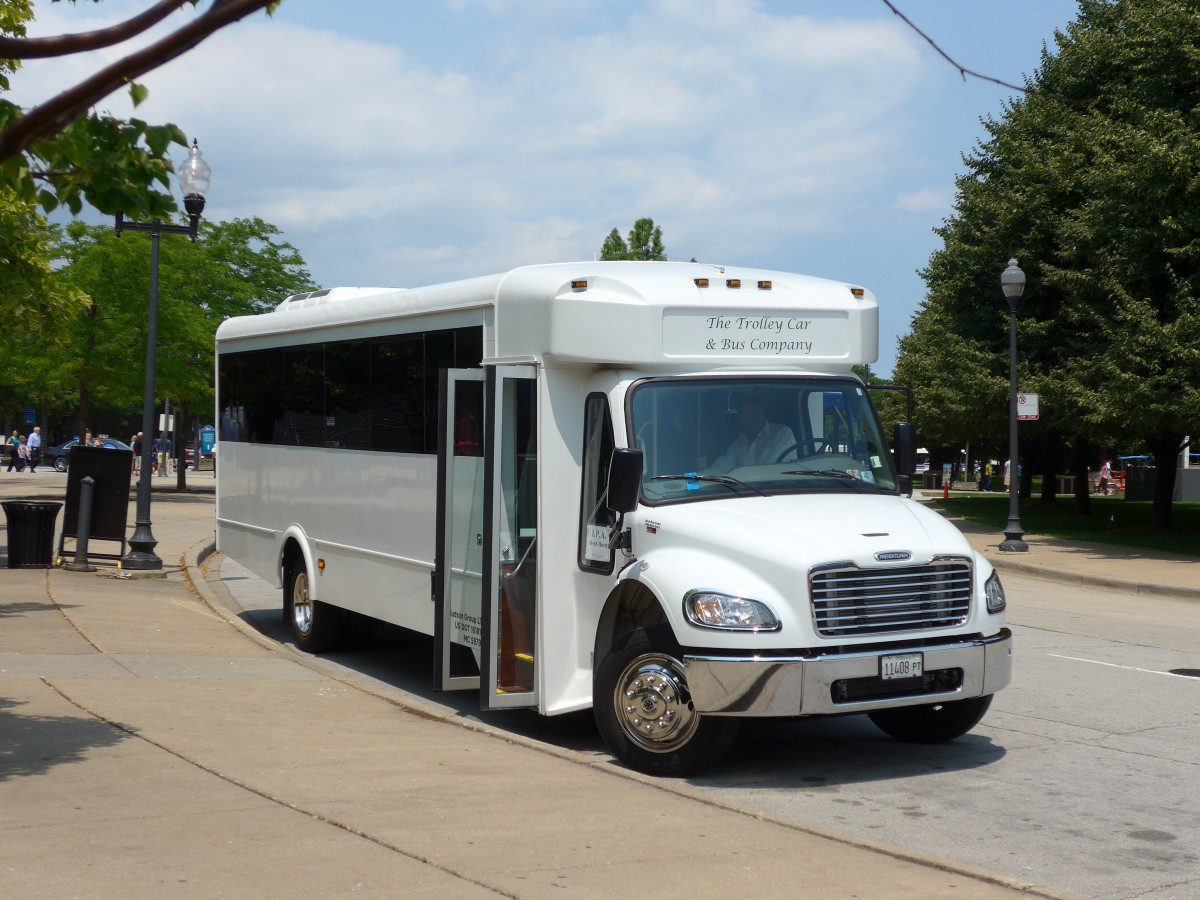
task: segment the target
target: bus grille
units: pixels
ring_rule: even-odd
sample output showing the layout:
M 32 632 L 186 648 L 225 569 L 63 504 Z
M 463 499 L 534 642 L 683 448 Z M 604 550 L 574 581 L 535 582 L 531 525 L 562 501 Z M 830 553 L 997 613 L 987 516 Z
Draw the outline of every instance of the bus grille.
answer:
M 874 569 L 845 568 L 815 572 L 809 578 L 816 630 L 823 637 L 859 636 L 928 630 L 962 625 L 966 620 L 970 609 L 972 574 L 969 564 L 958 562 L 898 568 Z

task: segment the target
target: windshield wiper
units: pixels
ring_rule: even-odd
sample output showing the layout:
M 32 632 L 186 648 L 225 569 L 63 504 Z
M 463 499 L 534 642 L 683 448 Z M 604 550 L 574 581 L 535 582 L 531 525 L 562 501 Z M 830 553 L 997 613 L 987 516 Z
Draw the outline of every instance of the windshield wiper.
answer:
M 846 471 L 833 469 L 817 470 L 805 469 L 803 470 L 789 470 L 781 473 L 787 475 L 812 475 L 843 478 L 854 480 L 860 480 Z
M 671 480 L 677 480 L 692 481 L 721 484 L 735 490 L 739 487 L 744 488 L 761 496 L 768 496 L 753 486 L 731 476 L 721 475 L 703 475 L 696 473 L 687 473 L 683 474 L 657 475 L 651 477 L 650 481 Z

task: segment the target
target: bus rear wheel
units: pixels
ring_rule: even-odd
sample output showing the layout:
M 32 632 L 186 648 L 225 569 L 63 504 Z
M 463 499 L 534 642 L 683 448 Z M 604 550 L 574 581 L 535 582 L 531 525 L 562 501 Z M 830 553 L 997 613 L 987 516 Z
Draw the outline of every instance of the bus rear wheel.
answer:
M 593 706 L 598 729 L 611 752 L 629 767 L 653 776 L 684 777 L 715 761 L 728 749 L 736 734 L 740 720 L 727 717 L 704 717 L 694 710 L 685 680 L 681 649 L 667 624 L 634 630 L 619 640 L 602 660 L 596 672 Z
M 979 723 L 991 705 L 992 695 L 942 703 L 878 710 L 867 713 L 872 722 L 887 734 L 900 741 L 911 743 L 942 743 L 961 737 Z
M 342 609 L 311 599 L 309 573 L 301 556 L 291 563 L 285 585 L 285 602 L 284 611 L 290 625 L 297 647 L 308 653 L 321 653 L 333 649 L 339 641 L 345 616 Z

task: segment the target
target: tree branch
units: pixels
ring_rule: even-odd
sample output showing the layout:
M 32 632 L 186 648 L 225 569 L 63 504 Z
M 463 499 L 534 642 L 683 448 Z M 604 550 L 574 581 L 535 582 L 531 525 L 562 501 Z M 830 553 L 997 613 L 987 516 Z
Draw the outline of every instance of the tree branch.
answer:
M 97 102 L 134 79 L 180 56 L 223 27 L 273 4 L 276 0 L 215 0 L 209 10 L 190 23 L 160 40 L 103 69 L 82 82 L 30 111 L 0 134 L 0 164 L 28 150 L 30 146 L 55 134 Z
M 911 29 L 923 39 L 944 59 L 959 72 L 964 81 L 969 76 L 1030 96 L 1039 96 L 1067 103 L 1084 104 L 1095 104 L 1095 99 L 1087 99 L 1073 98 L 1038 90 L 1034 88 L 1017 86 L 994 77 L 986 75 L 967 69 L 952 58 L 931 38 L 896 8 L 890 0 L 881 0 L 885 5 Z
M 94 50 L 120 43 L 144 32 L 184 5 L 196 0 L 159 0 L 154 6 L 122 23 L 108 28 L 94 31 L 40 38 L 16 38 L 0 35 L 0 58 L 16 60 L 57 57 Z

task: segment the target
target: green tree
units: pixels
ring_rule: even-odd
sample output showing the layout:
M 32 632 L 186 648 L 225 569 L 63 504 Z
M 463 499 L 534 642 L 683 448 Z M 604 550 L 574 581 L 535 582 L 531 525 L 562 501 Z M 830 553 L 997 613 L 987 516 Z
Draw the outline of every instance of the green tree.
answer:
M 638 218 L 630 230 L 627 239 L 623 239 L 616 227 L 611 230 L 601 247 L 600 258 L 604 260 L 640 260 L 663 261 L 667 258 L 663 244 L 661 228 L 656 226 L 651 218 Z
M 168 189 L 172 164 L 167 154 L 172 144 L 187 145 L 183 131 L 174 125 L 151 125 L 137 118 L 122 120 L 93 110 L 94 105 L 117 90 L 127 87 L 136 106 L 148 93 L 135 79 L 179 56 L 221 28 L 261 9 L 273 10 L 278 0 L 212 0 L 207 10 L 152 43 L 136 49 L 44 103 L 26 111 L 3 97 L 23 59 L 58 58 L 126 44 L 185 6 L 198 6 L 202 0 L 157 0 L 140 13 L 115 26 L 100 31 L 28 39 L 25 25 L 34 18 L 31 0 L 0 0 L 0 249 L 0 318 L 39 316 L 49 324 L 83 300 L 79 293 L 55 285 L 43 247 L 46 233 L 35 209 L 48 212 L 62 205 L 76 215 L 85 202 L 107 215 L 121 210 L 132 215 L 163 218 L 177 209 Z
M 619 233 L 618 229 L 614 227 L 603 242 L 600 253 L 600 259 L 608 261 L 630 259 L 628 245 Z
M 79 433 L 90 427 L 94 408 L 120 409 L 140 407 L 144 381 L 141 351 L 145 347 L 151 236 L 140 232 L 117 235 L 111 227 L 91 227 L 72 222 L 58 244 L 65 263 L 59 278 L 88 301 L 67 323 L 57 340 L 44 344 L 36 328 L 19 329 L 0 351 L 0 376 L 46 409 L 76 408 Z M 217 223 L 201 222 L 199 242 L 167 237 L 160 244 L 158 363 L 156 374 L 157 402 L 168 397 L 195 410 L 212 406 L 213 341 L 216 328 L 227 317 L 267 311 L 290 293 L 315 289 L 303 258 L 275 226 L 256 218 Z
M 934 380 L 918 382 L 945 402 L 954 386 L 977 399 L 981 410 L 961 426 L 995 434 L 1007 422 L 1007 337 L 1008 309 L 999 292 L 998 277 L 1009 255 L 1018 257 L 1029 281 L 1019 308 L 1020 388 L 1041 395 L 1044 422 L 1030 431 L 1024 453 L 1029 459 L 1065 440 L 1077 448 L 1076 473 L 1086 475 L 1088 461 L 1078 450 L 1141 440 L 1158 463 L 1153 522 L 1169 526 L 1176 456 L 1184 434 L 1200 432 L 1200 123 L 1193 111 L 1200 92 L 1200 21 L 1190 0 L 1080 0 L 1080 17 L 1059 35 L 1030 80 L 1031 93 L 1009 104 L 1000 119 L 984 121 L 989 137 L 965 157 L 967 172 L 958 179 L 954 214 L 938 232 L 944 242 L 923 272 L 929 293 L 901 349 L 896 372 Z M 938 411 L 925 408 L 921 419 L 931 421 Z M 1086 480 L 1080 478 L 1081 501 L 1086 502 Z

